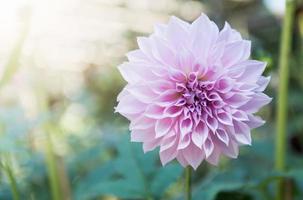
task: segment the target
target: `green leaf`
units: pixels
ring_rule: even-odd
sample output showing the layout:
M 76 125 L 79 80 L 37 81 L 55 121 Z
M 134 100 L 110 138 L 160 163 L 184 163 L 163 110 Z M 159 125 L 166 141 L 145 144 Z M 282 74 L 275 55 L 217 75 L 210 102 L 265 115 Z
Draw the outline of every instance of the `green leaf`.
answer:
M 182 172 L 182 168 L 177 164 L 173 163 L 164 167 L 159 163 L 159 159 L 157 151 L 155 151 L 145 154 L 143 153 L 141 144 L 131 143 L 128 136 L 127 138 L 125 135 L 118 138 L 113 144 L 113 150 L 117 151 L 116 157 L 100 165 L 101 167 L 97 167 L 86 174 L 76 186 L 75 198 L 80 200 L 92 199 L 107 195 L 113 195 L 120 198 L 133 199 L 148 199 L 152 197 L 161 198 L 164 194 L 166 190 L 171 184 L 175 182 Z
M 217 171 L 219 172 L 214 172 L 208 175 L 208 176 L 205 181 L 198 185 L 193 192 L 193 200 L 197 199 L 210 200 L 214 200 L 219 193 L 219 192 L 224 191 L 232 191 L 237 190 L 244 186 L 245 185 L 245 181 L 243 177 L 243 174 L 234 172 L 232 175 L 229 171 L 221 172 Z
M 153 196 L 157 197 L 161 197 L 161 196 L 166 190 L 171 183 L 176 182 L 176 181 L 180 176 L 182 174 L 183 168 L 177 163 L 172 163 L 166 166 L 167 167 L 159 168 L 156 173 L 156 174 L 151 183 L 151 191 L 153 195 Z

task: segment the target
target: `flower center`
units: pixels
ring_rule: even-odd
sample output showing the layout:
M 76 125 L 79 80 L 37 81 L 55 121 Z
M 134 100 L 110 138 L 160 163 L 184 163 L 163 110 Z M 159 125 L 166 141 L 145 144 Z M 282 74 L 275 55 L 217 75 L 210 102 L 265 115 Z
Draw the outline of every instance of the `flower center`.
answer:
M 193 113 L 194 112 L 200 115 L 204 112 L 202 111 L 208 112 L 206 113 L 211 112 L 212 108 L 218 108 L 223 106 L 222 103 L 221 98 L 217 92 L 214 88 L 214 82 L 205 80 L 199 79 L 195 73 L 190 73 L 188 77 L 188 79 L 186 83 L 177 83 L 176 85 L 176 89 L 179 94 L 180 94 L 180 98 L 177 103 L 179 106 L 183 106 L 187 107 L 189 111 Z

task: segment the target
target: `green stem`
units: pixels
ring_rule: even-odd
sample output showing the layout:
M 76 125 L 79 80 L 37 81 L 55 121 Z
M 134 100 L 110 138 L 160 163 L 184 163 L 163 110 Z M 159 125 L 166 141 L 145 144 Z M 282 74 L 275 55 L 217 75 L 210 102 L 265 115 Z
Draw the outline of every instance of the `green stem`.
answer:
M 56 159 L 53 150 L 51 139 L 49 135 L 49 133 L 47 133 L 47 138 L 46 157 L 46 162 L 48 169 L 49 181 L 51 189 L 52 195 L 52 199 L 55 200 L 61 200 L 60 189 L 58 173 L 56 162 Z
M 52 200 L 62 200 L 61 187 L 60 180 L 57 163 L 56 156 L 53 149 L 53 144 L 51 134 L 53 134 L 57 131 L 51 123 L 52 122 L 46 122 L 43 126 L 43 130 L 45 131 L 45 135 L 46 139 L 45 144 L 45 163 L 47 167 L 48 173 L 48 179 L 50 187 L 52 198 Z M 36 96 L 39 103 L 38 107 L 39 107 L 41 113 L 46 113 L 49 111 L 49 107 L 48 107 L 46 95 L 44 90 L 42 90 L 37 84 L 36 92 Z
M 288 86 L 289 72 L 289 59 L 291 48 L 292 38 L 293 22 L 295 6 L 295 0 L 286 0 L 286 6 L 285 15 L 284 19 L 282 32 L 280 52 L 279 67 L 279 79 L 280 81 L 278 95 L 277 110 L 278 114 L 277 121 L 277 131 L 275 159 L 276 159 L 275 166 L 276 170 L 282 172 L 285 170 L 285 165 L 286 143 L 286 136 L 287 110 L 288 110 L 287 105 Z M 277 200 L 283 200 L 283 181 L 279 181 L 278 185 L 278 189 Z
M 187 200 L 191 200 L 191 167 L 189 166 L 187 166 L 185 170 L 185 197 L 186 195 L 185 199 Z
M 20 198 L 19 192 L 17 188 L 17 185 L 16 180 L 13 174 L 13 172 L 9 165 L 6 162 L 5 166 L 3 166 L 4 171 L 5 169 L 5 173 L 6 173 L 9 180 L 10 184 L 11 191 L 13 196 L 13 200 L 19 200 Z
M 4 69 L 2 73 L 2 77 L 0 80 L 0 87 L 2 87 L 8 83 L 16 73 L 20 66 L 19 60 L 22 55 L 22 51 L 24 44 L 25 41 L 29 32 L 30 26 L 30 22 L 31 12 L 29 11 L 22 19 L 24 22 L 23 26 L 21 28 L 20 35 L 9 57 L 8 58 L 7 62 Z

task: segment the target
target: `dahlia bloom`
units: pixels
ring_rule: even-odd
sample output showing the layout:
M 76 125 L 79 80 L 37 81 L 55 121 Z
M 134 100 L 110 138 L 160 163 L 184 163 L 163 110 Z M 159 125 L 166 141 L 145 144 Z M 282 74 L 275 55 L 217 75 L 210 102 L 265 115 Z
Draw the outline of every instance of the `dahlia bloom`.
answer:
M 238 32 L 225 23 L 224 28 L 220 31 L 214 22 L 205 15 L 203 14 L 191 24 L 172 16 L 168 24 L 159 24 L 155 26 L 155 32 L 148 37 L 138 37 L 139 49 L 129 52 L 127 56 L 129 61 L 119 66 L 120 71 L 127 84 L 118 97 L 118 104 L 115 110 L 130 120 L 131 140 L 135 142 L 142 142 L 144 152 L 150 151 L 160 146 L 160 158 L 163 165 L 176 158 L 183 167 L 189 165 L 196 169 L 204 159 L 215 166 L 218 162 L 221 154 L 234 159 L 238 156 L 238 146 L 251 144 L 251 129 L 261 126 L 264 122 L 261 118 L 254 115 L 260 108 L 272 100 L 263 92 L 271 78 L 262 76 L 266 63 L 249 59 L 251 48 L 250 41 L 244 40 Z

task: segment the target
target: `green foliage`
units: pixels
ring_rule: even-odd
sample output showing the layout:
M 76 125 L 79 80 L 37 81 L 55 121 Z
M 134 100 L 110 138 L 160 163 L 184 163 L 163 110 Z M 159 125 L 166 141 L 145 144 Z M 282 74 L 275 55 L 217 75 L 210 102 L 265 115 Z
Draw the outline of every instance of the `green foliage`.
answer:
M 273 151 L 271 140 L 266 140 L 264 141 L 259 141 L 255 143 L 253 148 L 249 148 L 249 151 L 243 152 L 242 153 L 237 160 L 231 160 L 228 165 L 223 167 L 223 169 L 213 169 L 212 172 L 207 175 L 202 182 L 197 184 L 194 193 L 194 199 L 219 200 L 226 196 L 231 199 L 241 199 L 245 200 L 256 199 L 274 199 L 272 192 L 272 184 L 277 180 L 283 177 L 293 179 L 297 187 L 302 191 L 302 178 L 303 168 L 296 168 L 290 169 L 284 173 L 273 171 L 273 160 L 271 151 Z M 303 193 L 297 193 L 296 196 L 301 196 Z
M 114 159 L 106 162 L 94 169 L 91 169 L 89 173 L 83 177 L 76 186 L 75 195 L 75 199 L 94 199 L 103 195 L 113 195 L 127 199 L 150 199 L 148 198 L 160 199 L 164 195 L 167 188 L 179 178 L 182 172 L 182 168 L 177 163 L 173 163 L 163 168 L 159 163 L 156 151 L 145 154 L 142 153 L 141 145 L 137 144 L 131 144 L 128 137 L 123 136 L 113 143 L 113 150 L 117 151 Z

